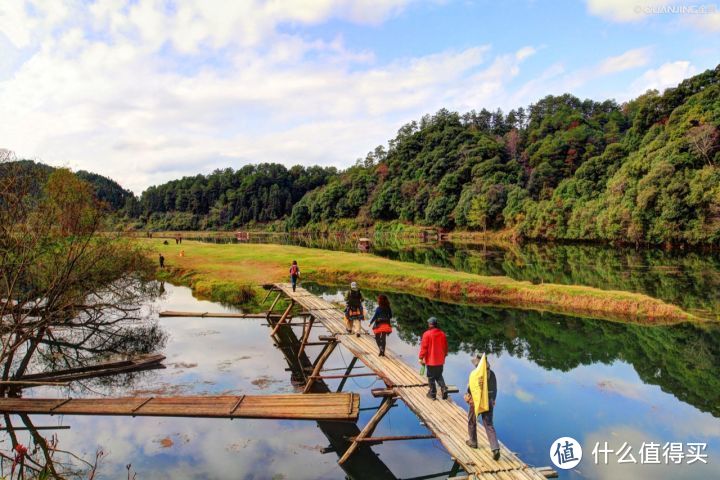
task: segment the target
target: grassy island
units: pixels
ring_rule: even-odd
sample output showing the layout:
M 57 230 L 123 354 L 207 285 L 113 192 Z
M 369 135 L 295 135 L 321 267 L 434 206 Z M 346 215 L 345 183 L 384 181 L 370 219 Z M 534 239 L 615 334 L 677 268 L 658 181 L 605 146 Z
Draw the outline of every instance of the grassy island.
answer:
M 211 244 L 185 240 L 181 245 L 163 245 L 162 240 L 149 239 L 143 240 L 153 251 L 164 253 L 167 268 L 162 278 L 191 286 L 197 295 L 212 300 L 238 304 L 251 303 L 262 284 L 287 280 L 288 267 L 293 259 L 299 262 L 303 280 L 325 285 L 343 285 L 357 280 L 363 288 L 406 293 L 463 304 L 508 306 L 517 308 L 541 310 L 605 319 L 650 323 L 670 323 L 701 320 L 679 307 L 642 294 L 620 291 L 603 290 L 591 287 L 553 284 L 534 284 L 501 276 L 482 276 L 443 268 L 391 260 L 368 254 L 342 252 L 273 244 Z

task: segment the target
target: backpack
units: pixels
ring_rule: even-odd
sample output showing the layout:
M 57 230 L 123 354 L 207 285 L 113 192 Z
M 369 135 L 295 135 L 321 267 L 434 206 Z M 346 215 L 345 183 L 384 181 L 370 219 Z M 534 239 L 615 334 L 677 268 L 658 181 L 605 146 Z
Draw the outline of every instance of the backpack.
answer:
M 295 276 L 297 276 L 299 272 L 299 269 L 297 265 L 292 265 L 290 269 L 290 275 Z

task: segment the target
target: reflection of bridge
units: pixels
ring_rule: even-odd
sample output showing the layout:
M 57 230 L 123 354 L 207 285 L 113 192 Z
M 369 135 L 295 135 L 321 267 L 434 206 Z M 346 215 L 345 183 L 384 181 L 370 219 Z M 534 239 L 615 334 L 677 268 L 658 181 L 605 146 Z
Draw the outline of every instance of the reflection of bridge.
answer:
M 305 352 L 301 348 L 301 343 L 291 328 L 281 328 L 274 335 L 277 347 L 281 350 L 287 362 L 291 376 L 292 384 L 301 385 L 305 383 L 308 373 L 312 371 L 313 365 Z M 349 479 L 361 479 L 370 478 L 378 480 L 397 480 L 394 475 L 379 457 L 372 450 L 369 445 L 361 445 L 355 454 L 342 467 Z M 318 421 L 318 426 L 329 442 L 329 447 L 322 449 L 323 453 L 336 453 L 341 456 L 350 445 L 349 438 L 355 437 L 361 433 L 356 423 L 342 422 Z M 328 386 L 322 379 L 318 379 L 312 386 L 312 393 L 329 394 L 330 390 Z
M 330 332 L 331 336 L 320 336 L 319 340 L 324 344 L 308 375 L 305 365 L 298 365 L 305 376 L 305 392 L 310 392 L 323 377 L 321 373 L 324 364 L 337 346 L 341 345 L 355 355 L 344 375 L 338 391 L 342 389 L 346 378 L 359 375 L 351 372 L 358 359 L 384 381 L 386 388 L 373 393 L 383 398 L 382 403 L 368 423 L 358 434 L 352 437 L 352 441 L 339 460 L 340 465 L 350 461 L 357 450 L 364 444 L 380 443 L 381 439 L 371 437 L 376 427 L 399 397 L 416 414 L 432 433 L 445 447 L 457 464 L 473 478 L 503 480 L 521 479 L 542 480 L 555 472 L 543 468 L 543 473 L 521 461 L 514 453 L 501 444 L 501 460 L 492 460 L 490 449 L 485 436 L 479 435 L 480 448 L 472 449 L 465 444 L 467 432 L 467 415 L 465 410 L 450 400 L 444 401 L 433 401 L 425 396 L 427 380 L 387 349 L 385 357 L 378 357 L 376 344 L 369 335 L 348 335 L 345 330 L 343 315 L 339 309 L 302 288 L 294 292 L 289 284 L 276 284 L 267 287 L 278 292 L 267 314 L 267 318 L 273 323 L 273 334 L 277 336 L 291 321 L 291 311 L 296 304 L 303 308 L 303 313 L 308 320 L 303 325 L 303 332 L 297 356 L 305 356 L 305 346 L 319 342 L 309 342 L 310 332 L 314 324 L 319 323 Z M 283 295 L 290 299 L 289 304 L 279 319 L 271 313 Z M 400 440 L 404 437 L 383 437 L 382 441 Z

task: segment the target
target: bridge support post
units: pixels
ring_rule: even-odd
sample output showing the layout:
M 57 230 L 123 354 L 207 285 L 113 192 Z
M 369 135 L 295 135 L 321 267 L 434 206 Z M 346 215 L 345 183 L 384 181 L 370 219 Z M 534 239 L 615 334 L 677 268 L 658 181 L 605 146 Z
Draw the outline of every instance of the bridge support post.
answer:
M 278 293 L 267 312 L 267 318 L 268 322 L 270 320 L 270 316 L 274 308 L 282 295 L 282 292 Z
M 276 324 L 271 333 L 271 336 L 274 336 L 289 316 L 290 312 L 294 305 L 294 300 L 291 300 L 291 301 L 287 308 L 282 315 Z
M 341 465 L 347 461 L 357 449 L 361 441 L 365 438 L 371 436 L 378 424 L 391 408 L 395 402 L 395 398 L 389 396 L 384 398 L 381 405 L 377 411 L 362 430 L 355 438 L 351 444 L 338 461 L 338 464 Z
M 300 345 L 298 353 L 298 358 L 303 354 L 306 345 L 315 319 L 311 316 L 308 322 L 304 323 L 303 334 Z
M 461 469 L 461 465 L 455 460 L 451 469 L 448 475 L 448 477 L 452 478 L 457 476 Z
M 271 287 L 268 291 L 268 292 L 260 304 L 262 304 L 261 305 L 265 303 L 273 292 L 277 291 L 276 289 L 272 288 Z
M 314 365 L 312 374 L 308 379 L 304 389 L 303 393 L 307 393 L 310 392 L 312 386 L 317 378 L 324 364 L 334 350 L 337 345 L 337 340 L 333 338 L 333 341 L 328 342 L 323 348 L 316 361 Z

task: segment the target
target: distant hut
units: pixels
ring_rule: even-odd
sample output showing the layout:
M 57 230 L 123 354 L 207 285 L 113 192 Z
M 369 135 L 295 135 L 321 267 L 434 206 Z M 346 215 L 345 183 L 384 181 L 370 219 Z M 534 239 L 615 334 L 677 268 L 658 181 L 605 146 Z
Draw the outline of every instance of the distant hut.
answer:
M 358 250 L 362 252 L 369 252 L 371 246 L 371 242 L 369 238 L 363 237 L 359 239 L 358 244 Z
M 430 241 L 437 241 L 439 238 L 438 232 L 436 230 L 432 229 L 422 229 L 419 234 L 421 241 L 425 242 Z

